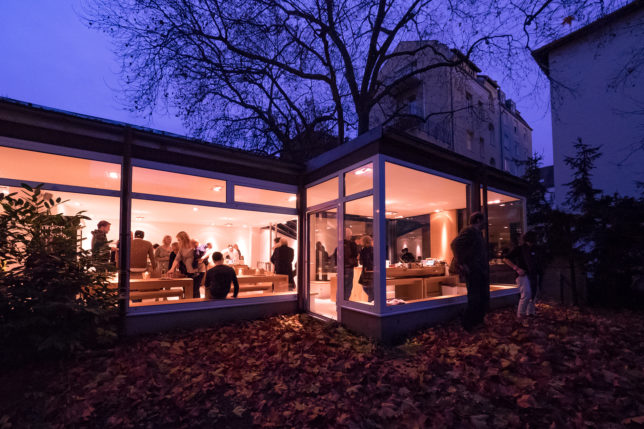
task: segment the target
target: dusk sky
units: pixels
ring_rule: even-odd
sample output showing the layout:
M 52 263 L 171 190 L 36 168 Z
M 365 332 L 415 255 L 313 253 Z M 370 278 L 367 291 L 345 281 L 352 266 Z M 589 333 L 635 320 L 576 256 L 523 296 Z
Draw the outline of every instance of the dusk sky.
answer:
M 118 72 L 119 65 L 113 52 L 111 42 L 106 35 L 87 28 L 78 15 L 81 8 L 81 0 L 0 0 L 0 96 L 7 97 L 44 106 L 138 125 L 183 135 L 188 134 L 179 120 L 166 112 L 156 112 L 151 119 L 129 112 L 119 94 L 122 86 Z M 536 94 L 518 96 L 513 93 L 511 83 L 499 81 L 508 98 L 515 99 L 518 109 L 533 129 L 533 151 L 544 155 L 544 165 L 552 164 L 552 143 L 550 113 L 547 104 L 549 98 L 546 89 Z M 500 74 L 484 69 L 483 73 L 498 79 Z

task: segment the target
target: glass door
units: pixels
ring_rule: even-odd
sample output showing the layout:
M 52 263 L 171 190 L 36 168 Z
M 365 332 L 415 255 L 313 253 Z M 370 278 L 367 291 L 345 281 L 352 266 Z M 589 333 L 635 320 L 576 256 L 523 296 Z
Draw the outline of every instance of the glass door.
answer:
M 337 263 L 338 225 L 337 208 L 308 213 L 308 280 L 307 284 L 308 292 L 308 307 L 311 312 L 337 321 Z

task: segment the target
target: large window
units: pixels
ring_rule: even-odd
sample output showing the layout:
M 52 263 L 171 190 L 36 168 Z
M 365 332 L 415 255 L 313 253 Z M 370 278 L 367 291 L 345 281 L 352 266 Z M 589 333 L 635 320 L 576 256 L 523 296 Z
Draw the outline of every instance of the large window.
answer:
M 523 200 L 519 198 L 493 191 L 487 191 L 488 207 L 489 254 L 490 260 L 490 280 L 491 284 L 514 284 L 515 272 L 505 265 L 502 260 L 510 250 L 519 244 L 520 237 L 523 233 Z
M 157 170 L 139 167 L 133 167 L 133 177 L 132 192 L 139 193 L 159 195 L 218 202 L 226 202 L 226 182 L 222 180 Z
M 0 178 L 33 182 L 112 190 L 120 190 L 120 183 L 121 166 L 118 164 L 31 151 L 0 146 Z
M 338 197 L 339 178 L 335 177 L 333 178 L 313 186 L 307 188 L 307 206 L 310 207 L 337 199 Z
M 374 243 L 373 220 L 373 196 L 363 198 L 357 199 L 345 203 L 344 218 L 344 273 L 343 277 L 344 283 L 344 296 L 345 300 L 374 304 Z
M 211 300 L 226 301 L 234 298 L 234 286 L 226 284 L 223 291 L 208 279 L 215 277 L 213 257 L 217 251 L 223 255 L 223 264 L 234 269 L 239 283 L 238 299 L 245 298 L 295 294 L 297 251 L 297 217 L 294 211 L 289 214 L 228 208 L 220 205 L 212 206 L 205 203 L 185 204 L 181 198 L 186 196 L 204 201 L 225 202 L 226 181 L 154 170 L 138 169 L 146 174 L 133 176 L 133 188 L 138 190 L 154 181 L 157 173 L 163 182 L 172 179 L 171 195 L 180 197 L 177 202 L 157 201 L 148 191 L 145 199 L 136 198 L 132 199 L 131 228 L 135 236 L 131 244 L 130 273 L 130 294 L 132 307 Z M 280 207 L 295 208 L 295 194 L 239 185 L 229 185 L 234 187 L 235 201 Z M 167 188 L 163 188 L 159 195 L 168 195 Z M 181 241 L 189 244 L 181 248 Z
M 450 243 L 466 223 L 467 195 L 467 184 L 391 163 L 385 163 L 386 245 L 386 297 L 388 305 L 396 305 L 424 300 L 431 300 L 466 294 L 465 285 L 459 283 L 458 276 L 449 275 L 447 267 L 452 258 Z

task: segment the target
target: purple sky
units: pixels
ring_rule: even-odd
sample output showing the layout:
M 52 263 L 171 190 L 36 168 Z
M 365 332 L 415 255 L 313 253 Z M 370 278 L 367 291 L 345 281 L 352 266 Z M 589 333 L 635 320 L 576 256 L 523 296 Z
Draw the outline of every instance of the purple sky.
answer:
M 185 128 L 178 119 L 164 112 L 156 112 L 152 118 L 143 117 L 127 111 L 119 98 L 120 82 L 118 72 L 119 66 L 112 51 L 111 41 L 104 34 L 86 28 L 77 15 L 81 7 L 81 0 L 0 0 L 0 96 L 6 97 L 54 108 L 125 122 L 180 134 L 186 134 Z M 535 96 L 520 97 L 513 93 L 510 84 L 499 81 L 508 98 L 516 99 L 518 109 L 533 129 L 533 151 L 544 155 L 544 165 L 552 164 L 552 142 L 550 113 L 547 105 L 548 95 L 545 90 Z M 494 72 L 483 70 L 485 74 L 497 79 Z

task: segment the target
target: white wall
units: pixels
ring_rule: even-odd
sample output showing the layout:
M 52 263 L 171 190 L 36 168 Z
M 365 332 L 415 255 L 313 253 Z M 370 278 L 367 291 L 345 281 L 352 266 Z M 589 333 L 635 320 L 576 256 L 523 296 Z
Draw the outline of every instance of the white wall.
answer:
M 644 39 L 644 10 L 640 8 L 639 12 L 615 22 L 602 30 L 594 32 L 552 51 L 549 59 L 551 75 L 555 82 L 551 86 L 554 172 L 556 205 L 560 206 L 565 202 L 568 189 L 564 184 L 572 180 L 571 172 L 564 162 L 565 157 L 575 155 L 574 145 L 579 137 L 591 146 L 601 145 L 603 156 L 596 161 L 596 168 L 593 175 L 593 185 L 607 193 L 619 192 L 624 195 L 638 195 L 635 180 L 644 181 L 644 148 L 632 153 L 633 146 L 644 143 L 644 114 L 635 115 L 627 113 L 644 109 L 644 71 L 626 80 L 626 85 L 621 85 L 618 76 L 637 49 L 641 49 Z

